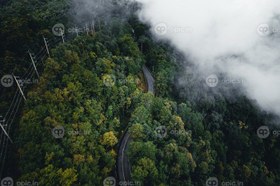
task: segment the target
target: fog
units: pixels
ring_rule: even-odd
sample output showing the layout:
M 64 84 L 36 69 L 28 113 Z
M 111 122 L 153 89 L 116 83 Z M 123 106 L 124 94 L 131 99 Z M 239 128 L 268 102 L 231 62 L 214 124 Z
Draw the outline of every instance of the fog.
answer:
M 280 1 L 274 0 L 214 0 L 210 1 L 196 0 L 137 0 L 142 6 L 139 15 L 140 20 L 147 24 L 151 25 L 151 31 L 157 39 L 168 42 L 180 51 L 187 57 L 188 61 L 197 66 L 201 76 L 205 78 L 212 74 L 224 73 L 232 79 L 229 83 L 237 82 L 234 80 L 241 80 L 238 85 L 249 98 L 256 100 L 260 107 L 265 110 L 280 115 L 280 68 L 279 64 L 280 50 L 279 39 L 280 25 L 278 21 L 278 15 L 280 12 Z M 180 86 L 186 86 L 187 82 L 182 77 L 180 81 Z M 211 87 L 212 90 L 218 87 Z
M 81 23 L 96 22 L 99 20 L 107 21 L 109 22 L 112 17 L 114 13 L 118 12 L 117 18 L 121 18 L 126 19 L 131 12 L 132 11 L 130 6 L 128 5 L 131 5 L 130 1 L 126 0 L 72 0 L 70 5 L 71 9 L 70 10 L 70 14 L 76 23 L 81 24 Z
M 261 109 L 280 115 L 280 69 L 278 61 L 280 57 L 280 25 L 278 20 L 278 16 L 280 12 L 280 1 L 274 0 L 214 0 L 210 1 L 196 0 L 123 0 L 119 1 L 105 0 L 84 0 L 84 1 L 72 0 L 72 14 L 77 23 L 95 21 L 101 18 L 106 20 L 110 20 L 113 11 L 122 13 L 119 16 L 124 18 L 131 13 L 130 6 L 126 6 L 128 2 L 139 2 L 141 8 L 137 13 L 141 21 L 151 26 L 151 31 L 157 40 L 167 42 L 183 54 L 188 63 L 185 63 L 185 74 L 194 73 L 202 79 L 206 79 L 201 87 L 209 89 L 213 92 L 233 95 L 230 86 L 237 87 L 249 98 L 255 100 Z M 178 86 L 183 87 L 190 86 L 190 83 L 183 74 L 178 80 Z M 217 75 L 220 84 L 208 87 L 206 82 L 208 77 L 214 78 Z M 221 74 L 226 75 L 227 78 L 219 76 Z M 194 67 L 195 73 L 190 67 Z M 194 95 L 198 98 L 199 94 Z M 117 9 L 122 11 L 115 11 Z

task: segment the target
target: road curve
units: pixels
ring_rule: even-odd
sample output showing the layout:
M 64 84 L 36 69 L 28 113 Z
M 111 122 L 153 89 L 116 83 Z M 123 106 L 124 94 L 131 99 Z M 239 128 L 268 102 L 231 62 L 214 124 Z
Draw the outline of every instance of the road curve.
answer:
M 127 130 L 123 137 L 120 145 L 118 153 L 117 166 L 119 181 L 125 184 L 125 183 L 129 183 L 130 179 L 131 169 L 128 156 L 127 154 L 128 146 L 129 141 L 131 141 L 130 135 Z M 144 65 L 142 69 L 144 75 L 148 88 L 148 92 L 151 92 L 153 95 L 154 93 L 154 79 L 152 75 L 146 66 Z
M 154 87 L 154 83 L 155 81 L 152 75 L 146 66 L 144 65 L 142 69 L 142 70 L 144 74 L 145 79 L 148 86 L 148 92 L 151 92 L 153 95 L 155 91 Z
M 130 180 L 130 168 L 129 159 L 127 153 L 126 153 L 128 149 L 128 143 L 130 140 L 130 136 L 128 132 L 126 132 L 121 142 L 121 144 L 119 148 L 118 157 L 118 171 L 119 181 L 122 182 L 126 182 Z

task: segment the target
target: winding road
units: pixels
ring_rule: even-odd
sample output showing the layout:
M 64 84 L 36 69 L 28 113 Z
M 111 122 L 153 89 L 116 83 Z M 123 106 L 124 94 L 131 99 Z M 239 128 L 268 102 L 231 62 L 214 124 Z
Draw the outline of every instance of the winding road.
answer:
M 154 87 L 154 83 L 155 81 L 152 75 L 146 66 L 144 65 L 142 69 L 142 70 L 144 74 L 145 79 L 148 86 L 148 92 L 151 92 L 153 95 L 155 92 Z
M 129 140 L 130 142 L 131 140 L 130 135 L 127 130 L 121 142 L 118 153 L 118 158 L 117 162 L 119 181 L 121 183 L 129 183 L 131 176 L 130 178 L 131 172 L 131 167 L 129 161 L 128 155 L 126 153 L 128 149 Z M 148 88 L 148 92 L 154 94 L 154 81 L 155 81 L 152 75 L 146 66 L 144 65 L 142 69 L 146 82 Z

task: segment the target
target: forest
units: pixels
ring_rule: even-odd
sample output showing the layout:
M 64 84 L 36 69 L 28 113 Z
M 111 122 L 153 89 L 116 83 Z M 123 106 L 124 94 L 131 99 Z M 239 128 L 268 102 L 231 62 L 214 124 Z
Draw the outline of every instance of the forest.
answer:
M 90 33 L 72 34 L 66 34 L 64 42 L 52 33 L 52 27 L 58 23 L 63 23 L 68 28 L 75 24 L 68 14 L 70 5 L 66 0 L 37 1 L 33 0 L 16 0 L 12 1 L 0 1 L 0 76 L 7 74 L 16 74 L 23 77 L 31 63 L 27 51 L 37 51 L 44 46 L 43 37 L 50 39 L 50 55 L 38 65 L 39 76 L 38 83 L 27 86 L 24 91 L 27 100 L 22 102 L 9 134 L 14 143 L 9 143 L 4 160 L 2 155 L 5 136 L 1 130 L 0 153 L 0 167 L 4 169 L 0 174 L 1 178 L 10 177 L 19 182 L 36 182 L 40 185 L 51 186 L 61 185 L 65 186 L 78 185 L 90 186 L 103 184 L 104 179 L 111 176 L 118 180 L 117 164 L 118 150 L 123 136 L 127 130 L 131 135 L 127 153 L 131 166 L 131 181 L 140 185 L 176 185 L 203 186 L 208 178 L 215 177 L 221 182 L 238 185 L 248 185 L 277 186 L 280 182 L 280 143 L 276 135 L 263 139 L 259 138 L 256 132 L 259 126 L 267 125 L 276 118 L 272 115 L 259 109 L 254 101 L 239 93 L 233 101 L 222 95 L 217 95 L 211 92 L 199 92 L 190 85 L 183 88 L 176 86 L 178 75 L 184 73 L 179 61 L 182 56 L 168 43 L 154 39 L 150 32 L 149 26 L 142 23 L 134 13 L 125 19 L 121 19 L 118 12 L 114 12 L 109 21 L 101 18 L 95 21 L 95 28 Z M 17 88 L 16 86 L 8 88 L 1 86 L 0 95 L 0 115 L 5 115 Z M 148 66 L 155 80 L 155 93 L 147 92 L 147 85 L 142 70 L 143 65 Z M 58 127 L 64 127 L 64 136 L 56 139 L 51 131 Z M 195 102 L 190 95 L 198 95 L 202 98 Z M 158 129 L 164 129 L 161 134 Z

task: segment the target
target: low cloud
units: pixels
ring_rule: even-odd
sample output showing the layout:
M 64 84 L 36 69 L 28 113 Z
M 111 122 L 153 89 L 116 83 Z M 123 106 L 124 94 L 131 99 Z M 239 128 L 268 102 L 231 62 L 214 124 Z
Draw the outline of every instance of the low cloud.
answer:
M 256 100 L 259 105 L 263 109 L 280 115 L 280 44 L 279 40 L 280 36 L 280 25 L 278 16 L 280 13 L 280 1 L 274 0 L 214 0 L 210 1 L 196 0 L 135 0 L 142 5 L 139 14 L 139 18 L 144 22 L 151 25 L 151 30 L 158 39 L 170 42 L 175 47 L 184 54 L 191 63 L 198 68 L 199 74 L 206 77 L 213 73 L 217 74 L 222 73 L 234 79 L 241 79 L 242 83 L 239 85 L 244 93 L 250 98 Z M 179 81 L 184 86 L 184 80 Z
M 130 14 L 132 10 L 130 6 L 131 2 L 127 0 L 117 0 L 119 1 L 111 0 L 72 0 L 70 5 L 71 9 L 70 14 L 73 18 L 76 23 L 96 22 L 100 20 L 109 22 L 113 16 L 115 16 L 119 18 L 125 18 Z

